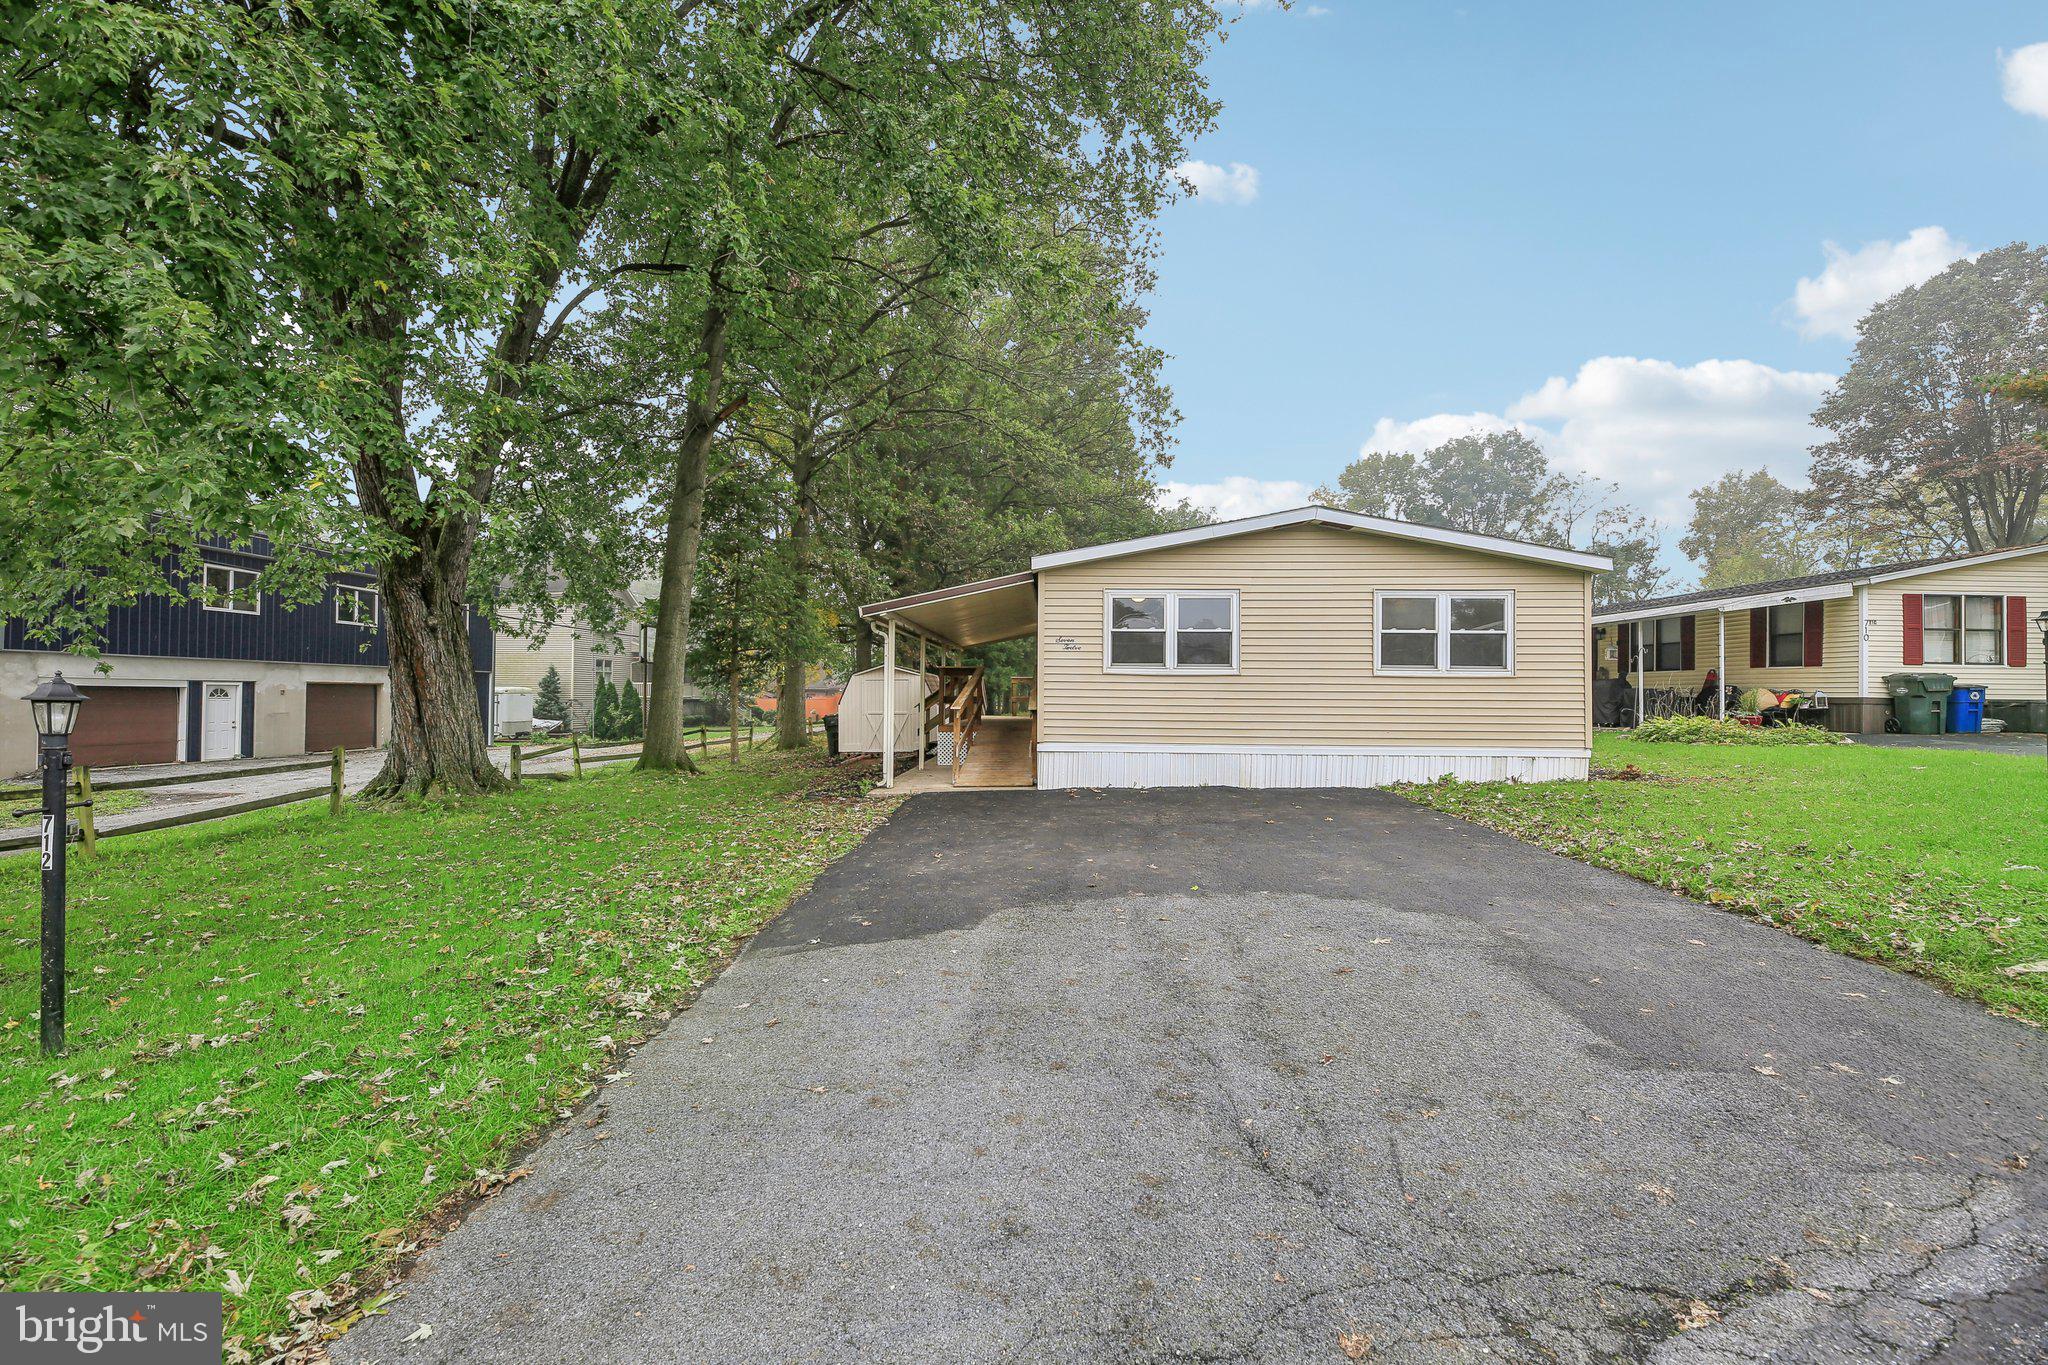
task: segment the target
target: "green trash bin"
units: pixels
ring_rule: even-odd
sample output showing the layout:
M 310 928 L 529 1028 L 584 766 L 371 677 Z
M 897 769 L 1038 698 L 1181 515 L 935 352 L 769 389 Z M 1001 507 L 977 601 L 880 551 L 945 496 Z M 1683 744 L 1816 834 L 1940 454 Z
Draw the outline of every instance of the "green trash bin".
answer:
M 1894 713 L 1900 732 L 1912 734 L 1940 734 L 1944 731 L 1948 701 L 1954 686 L 1954 676 L 1940 673 L 1902 673 L 1886 674 L 1884 681 L 1887 691 L 1893 700 Z

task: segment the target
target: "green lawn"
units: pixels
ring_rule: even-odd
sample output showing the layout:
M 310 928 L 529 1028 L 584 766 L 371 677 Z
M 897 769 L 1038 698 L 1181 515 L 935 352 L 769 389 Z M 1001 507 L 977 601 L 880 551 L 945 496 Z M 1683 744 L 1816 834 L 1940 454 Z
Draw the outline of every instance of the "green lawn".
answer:
M 759 751 L 689 780 L 637 776 L 614 764 L 577 783 L 533 783 L 515 793 L 451 808 L 349 811 L 337 820 L 315 803 L 113 842 L 72 866 L 70 1055 L 52 1064 L 36 1049 L 36 865 L 28 858 L 0 859 L 0 1282 L 10 1289 L 226 1289 L 230 1333 L 255 1352 L 344 1317 L 375 1266 L 408 1250 L 416 1223 L 446 1200 L 500 1181 L 520 1140 L 571 1111 L 609 1068 L 615 1050 L 650 1033 L 731 949 L 878 822 L 886 810 L 811 755 Z
M 2006 755 L 1846 746 L 1751 748 L 1649 743 L 1603 734 L 1594 741 L 1595 782 L 1520 785 L 1443 783 L 1405 790 L 1410 798 L 1566 854 L 1753 916 L 1848 953 L 1926 975 L 2001 1012 L 2048 1024 L 2048 975 L 2008 976 L 2000 969 L 2048 957 L 2048 762 Z M 1649 780 L 1613 780 L 1598 775 L 1633 763 Z

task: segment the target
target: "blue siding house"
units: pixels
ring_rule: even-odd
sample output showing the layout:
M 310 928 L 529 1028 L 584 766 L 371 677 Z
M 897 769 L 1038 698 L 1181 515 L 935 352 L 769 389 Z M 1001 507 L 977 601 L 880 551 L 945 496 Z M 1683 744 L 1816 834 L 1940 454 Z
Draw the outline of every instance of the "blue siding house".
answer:
M 25 774 L 35 764 L 35 735 L 26 705 L 7 705 L 59 669 L 89 694 L 72 744 L 78 762 L 95 766 L 275 756 L 381 746 L 389 735 L 389 673 L 382 600 L 374 575 L 338 571 L 318 601 L 289 608 L 253 584 L 270 557 L 261 542 L 244 549 L 208 543 L 202 552 L 209 601 L 151 597 L 112 611 L 100 636 L 98 660 L 29 640 L 24 621 L 0 622 L 0 774 Z M 468 624 L 480 715 L 489 723 L 495 641 L 488 623 L 471 613 Z

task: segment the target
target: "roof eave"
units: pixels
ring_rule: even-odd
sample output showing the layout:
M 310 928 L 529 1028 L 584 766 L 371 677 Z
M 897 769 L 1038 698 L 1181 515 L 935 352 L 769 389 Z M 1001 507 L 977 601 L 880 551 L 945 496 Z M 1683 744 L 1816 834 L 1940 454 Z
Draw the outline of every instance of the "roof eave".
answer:
M 1585 572 L 1606 572 L 1614 567 L 1611 558 L 1593 553 L 1531 544 L 1488 535 L 1420 525 L 1319 506 L 1308 506 L 1123 541 L 1035 556 L 1031 564 L 1034 572 L 1100 561 L 1297 525 L 1320 524 L 1419 542 L 1443 545 L 1504 557 L 1575 568 Z

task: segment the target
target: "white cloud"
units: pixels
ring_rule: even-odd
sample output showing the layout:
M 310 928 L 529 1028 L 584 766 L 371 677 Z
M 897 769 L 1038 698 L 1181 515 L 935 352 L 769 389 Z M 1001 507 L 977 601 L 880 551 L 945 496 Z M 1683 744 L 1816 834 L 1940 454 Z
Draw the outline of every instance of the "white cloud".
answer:
M 2001 51 L 2000 60 L 2004 100 L 2009 106 L 2020 112 L 2042 118 L 2048 118 L 2048 42 L 2025 46 L 2009 53 Z
M 1465 414 L 1435 414 L 1411 421 L 1404 421 L 1383 417 L 1377 420 L 1372 433 L 1362 445 L 1361 452 L 1404 452 L 1417 454 L 1465 435 L 1517 430 L 1533 435 L 1541 435 L 1524 424 L 1490 413 L 1474 412 Z
M 1254 167 L 1241 162 L 1232 162 L 1226 167 L 1200 160 L 1190 160 L 1177 166 L 1174 173 L 1188 185 L 1198 198 L 1220 204 L 1248 204 L 1257 198 L 1260 187 L 1260 172 Z
M 1816 372 L 1787 371 L 1745 360 L 1709 360 L 1690 365 L 1633 357 L 1605 356 L 1586 361 L 1572 377 L 1553 377 L 1507 406 L 1503 413 L 1436 414 L 1408 421 L 1380 418 L 1361 450 L 1420 450 L 1464 433 L 1519 429 L 1541 442 L 1555 464 L 1617 482 L 1627 500 L 1671 526 L 1690 517 L 1689 492 L 1733 469 L 1764 467 L 1791 483 L 1805 480 L 1808 447 L 1822 435 L 1809 424 L 1809 414 L 1835 376 Z
M 1790 305 L 1801 334 L 1809 339 L 1825 336 L 1854 340 L 1857 322 L 1877 303 L 1902 290 L 1922 283 L 1953 263 L 1977 254 L 1938 225 L 1915 228 L 1902 241 L 1877 240 L 1850 252 L 1831 240 L 1821 245 L 1828 264 L 1818 276 L 1798 280 Z M 2043 61 L 2043 85 L 2048 88 L 2048 61 Z
M 1213 483 L 1166 482 L 1161 488 L 1162 499 L 1169 504 L 1185 500 L 1208 512 L 1220 521 L 1300 507 L 1312 501 L 1312 490 L 1307 483 L 1289 480 L 1261 480 L 1245 476 L 1230 476 Z

